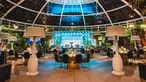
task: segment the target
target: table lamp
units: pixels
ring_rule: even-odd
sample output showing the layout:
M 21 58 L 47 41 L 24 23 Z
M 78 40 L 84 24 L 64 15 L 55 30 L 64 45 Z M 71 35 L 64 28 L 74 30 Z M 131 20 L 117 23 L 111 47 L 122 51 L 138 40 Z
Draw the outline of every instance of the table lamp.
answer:
M 45 38 L 45 35 L 44 28 L 38 27 L 28 27 L 24 33 L 24 37 L 29 38 L 27 37 L 31 38 L 32 36 L 33 40 L 32 53 L 32 54 L 29 59 L 28 62 L 27 68 L 27 72 L 26 75 L 30 75 L 31 76 L 39 74 L 38 73 L 37 69 L 38 71 L 38 60 L 35 54 L 36 52 L 36 43 L 35 45 L 36 38 L 39 38 L 37 37 L 41 38 Z
M 123 70 L 123 62 L 121 57 L 118 52 L 118 37 L 122 37 L 125 36 L 125 31 L 124 27 L 120 26 L 111 26 L 107 27 L 107 29 L 106 36 L 111 37 L 115 37 L 116 47 L 116 52 L 113 58 L 112 64 L 113 68 L 112 74 L 117 75 L 124 75 L 125 74 Z
M 16 36 L 9 36 L 8 40 L 11 41 L 12 41 L 11 46 L 11 50 L 14 50 L 13 45 L 13 41 L 17 41 L 18 40 Z
M 134 46 L 137 51 L 137 48 L 136 41 L 141 40 L 139 36 L 137 35 L 133 35 L 132 37 L 131 35 L 131 40 L 135 41 L 134 42 Z
M 9 33 L 0 32 L 1 45 L 0 47 L 2 51 L 3 44 L 3 40 L 7 40 L 9 36 Z

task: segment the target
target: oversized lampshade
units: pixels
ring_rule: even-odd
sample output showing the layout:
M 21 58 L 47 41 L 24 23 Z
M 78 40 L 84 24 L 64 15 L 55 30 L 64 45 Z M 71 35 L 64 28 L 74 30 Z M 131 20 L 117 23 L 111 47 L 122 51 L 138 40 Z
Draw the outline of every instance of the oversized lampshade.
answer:
M 111 26 L 107 27 L 106 37 L 107 36 L 116 36 L 121 37 L 126 35 L 125 32 L 125 31 L 124 27 L 120 26 Z
M 45 37 L 45 33 L 44 28 L 38 27 L 28 27 L 24 33 L 24 35 L 22 36 L 27 37 L 40 37 L 44 38 Z
M 0 32 L 0 39 L 8 39 L 9 37 L 9 33 Z
M 140 40 L 140 37 L 137 35 L 133 35 L 132 37 L 131 35 L 131 40 Z
M 115 37 L 109 37 L 109 40 L 116 40 Z M 117 39 L 119 40 L 119 36 Z
M 8 40 L 11 41 L 17 41 L 18 40 L 16 36 L 9 36 Z
M 40 40 L 40 37 L 36 37 L 36 41 Z M 33 41 L 33 39 L 34 38 L 30 37 L 30 41 Z

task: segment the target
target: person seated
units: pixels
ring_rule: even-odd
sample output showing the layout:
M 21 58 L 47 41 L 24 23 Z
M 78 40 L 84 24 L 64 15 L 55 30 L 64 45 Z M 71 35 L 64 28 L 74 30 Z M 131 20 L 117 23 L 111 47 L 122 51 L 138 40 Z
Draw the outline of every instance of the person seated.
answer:
M 62 51 L 63 55 L 66 51 L 66 49 L 63 49 Z
M 95 53 L 94 49 L 92 49 L 90 50 L 90 54 L 91 56 L 89 57 L 93 58 L 94 57 L 94 53 Z
M 57 49 L 54 49 L 53 52 L 55 54 L 58 52 Z
M 82 57 L 82 60 L 85 61 L 87 57 L 86 53 L 81 53 Z
M 28 52 L 31 54 L 32 50 L 30 46 L 26 49 L 27 51 Z
M 142 48 L 139 48 L 138 51 L 138 58 L 145 58 L 144 51 Z
M 82 47 L 81 49 L 81 53 L 85 53 L 85 51 Z
M 9 50 L 7 46 L 8 45 L 4 45 L 2 48 L 2 51 L 4 51 L 8 52 Z

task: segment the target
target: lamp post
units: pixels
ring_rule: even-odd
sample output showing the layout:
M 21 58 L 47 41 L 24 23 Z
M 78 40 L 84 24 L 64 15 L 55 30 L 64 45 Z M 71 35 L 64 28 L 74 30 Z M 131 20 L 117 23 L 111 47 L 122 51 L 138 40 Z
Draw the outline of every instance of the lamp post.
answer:
M 111 27 L 107 27 L 107 29 L 106 36 L 111 37 L 115 37 L 116 48 L 116 52 L 113 58 L 112 64 L 113 68 L 112 74 L 117 75 L 124 75 L 125 74 L 123 70 L 123 62 L 121 57 L 118 52 L 118 37 L 121 37 L 125 35 L 125 31 L 124 27 L 118 26 L 109 26 Z
M 16 36 L 9 36 L 8 40 L 11 41 L 12 41 L 11 46 L 11 50 L 14 50 L 13 43 L 14 45 L 13 41 L 17 41 L 18 40 Z
M 134 42 L 134 47 L 137 51 L 137 48 L 136 41 L 140 40 L 140 37 L 137 35 L 133 35 L 132 37 L 131 35 L 131 40 L 135 41 Z
M 36 27 L 28 27 L 24 33 L 24 37 L 32 37 L 33 39 L 32 53 L 32 54 L 29 59 L 28 62 L 27 68 L 27 72 L 26 75 L 30 75 L 31 76 L 36 75 L 40 72 L 36 71 L 38 70 L 38 60 L 35 54 L 36 54 L 36 46 L 35 41 L 36 43 L 36 38 L 40 37 L 38 38 L 44 38 L 45 36 L 44 28 Z

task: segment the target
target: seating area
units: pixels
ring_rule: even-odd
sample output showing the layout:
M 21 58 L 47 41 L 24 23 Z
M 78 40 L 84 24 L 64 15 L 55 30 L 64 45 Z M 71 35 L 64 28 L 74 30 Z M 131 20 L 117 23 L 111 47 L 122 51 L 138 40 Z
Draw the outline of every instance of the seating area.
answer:
M 90 55 L 91 54 L 86 53 L 78 54 L 80 53 L 77 54 L 76 52 L 76 54 L 72 56 L 73 55 L 69 55 L 65 54 L 67 52 L 63 50 L 61 53 L 63 54 L 56 54 L 59 52 L 54 52 L 53 56 L 54 54 L 54 60 L 55 60 L 57 64 L 58 62 L 60 66 L 61 64 L 60 68 L 61 66 L 62 68 L 62 63 L 64 66 L 67 65 L 67 68 L 70 68 L 70 65 L 75 66 L 71 68 L 77 68 L 75 67 L 81 68 L 79 67 L 84 65 L 82 64 L 88 64 L 88 68 L 89 67 Z M 56 68 L 56 63 L 55 65 Z

